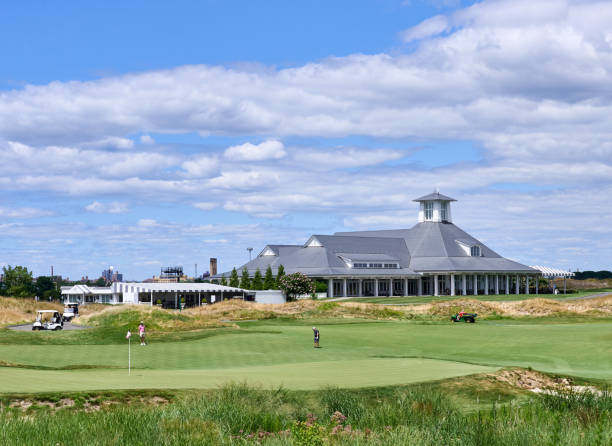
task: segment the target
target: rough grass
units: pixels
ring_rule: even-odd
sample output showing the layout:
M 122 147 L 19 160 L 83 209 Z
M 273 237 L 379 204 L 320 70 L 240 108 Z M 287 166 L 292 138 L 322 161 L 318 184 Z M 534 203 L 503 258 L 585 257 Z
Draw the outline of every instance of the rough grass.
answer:
M 188 309 L 181 312 L 142 305 L 124 305 L 118 306 L 91 304 L 81 306 L 81 315 L 73 323 L 119 332 L 127 327 L 136 328 L 142 319 L 149 330 L 161 333 L 191 332 L 205 329 L 223 327 L 236 327 L 235 322 L 254 320 L 285 319 L 295 320 L 306 319 L 352 319 L 391 320 L 447 320 L 449 316 L 459 311 L 477 312 L 480 318 L 566 317 L 584 317 L 603 318 L 612 316 L 612 294 L 600 298 L 566 301 L 537 298 L 528 300 L 507 302 L 491 302 L 462 297 L 456 299 L 435 301 L 426 304 L 390 307 L 371 303 L 304 300 L 282 304 L 260 304 L 238 300 L 231 300 L 212 305 Z M 56 303 L 38 302 L 28 299 L 0 298 L 0 325 L 6 325 L 33 321 L 36 309 L 56 309 L 61 311 L 63 307 Z
M 479 400 L 475 394 L 465 397 L 474 399 L 476 406 L 466 411 L 462 399 L 455 398 L 459 392 L 468 393 L 473 383 L 463 378 L 457 381 L 411 386 L 400 386 L 381 389 L 355 389 L 348 391 L 331 387 L 319 391 L 293 392 L 280 388 L 266 390 L 241 384 L 230 384 L 213 391 L 184 393 L 171 397 L 143 394 L 132 397 L 126 394 L 112 395 L 77 394 L 45 395 L 38 399 L 14 397 L 0 407 L 0 443 L 8 445 L 35 444 L 90 445 L 127 445 L 150 444 L 173 445 L 364 445 L 390 446 L 401 445 L 551 445 L 572 444 L 588 446 L 609 444 L 612 440 L 612 400 L 609 393 L 556 394 L 538 395 L 517 393 L 506 383 L 493 383 L 488 389 L 488 398 Z
M 25 298 L 20 298 L 0 297 L 0 326 L 30 322 L 33 322 L 36 316 L 36 311 L 39 310 L 50 310 L 49 309 L 61 311 L 63 310 L 63 306 L 56 303 L 42 301 L 38 302 L 33 299 Z

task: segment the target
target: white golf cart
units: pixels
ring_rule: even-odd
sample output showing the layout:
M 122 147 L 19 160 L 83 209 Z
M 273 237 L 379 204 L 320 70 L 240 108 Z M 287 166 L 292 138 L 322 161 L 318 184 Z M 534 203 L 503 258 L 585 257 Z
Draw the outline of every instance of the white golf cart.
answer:
M 78 303 L 66 303 L 65 306 L 64 311 L 62 316 L 64 321 L 69 322 L 75 317 L 78 316 Z
M 55 330 L 55 331 L 63 329 L 63 320 L 62 316 L 58 311 L 54 310 L 38 310 L 36 319 L 32 325 L 32 331 L 43 330 Z

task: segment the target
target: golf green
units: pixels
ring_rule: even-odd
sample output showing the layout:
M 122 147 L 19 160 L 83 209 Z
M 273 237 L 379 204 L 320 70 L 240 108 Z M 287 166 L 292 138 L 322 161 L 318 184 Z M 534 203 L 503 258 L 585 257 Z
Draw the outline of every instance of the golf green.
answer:
M 435 323 L 427 324 L 406 321 L 316 322 L 321 331 L 321 349 L 313 349 L 311 321 L 276 321 L 242 322 L 240 333 L 224 332 L 201 339 L 178 342 L 160 342 L 145 346 L 131 343 L 132 375 L 127 376 L 128 346 L 124 338 L 117 344 L 82 345 L 0 345 L 0 361 L 22 366 L 0 368 L 0 392 L 134 388 L 210 388 L 227 381 L 247 381 L 270 386 L 282 385 L 289 388 L 308 389 L 331 385 L 355 387 L 411 383 L 481 372 L 507 366 L 520 366 L 553 373 L 612 381 L 612 322 L 568 323 L 497 321 L 484 321 L 474 324 Z
M 56 371 L 9 368 L 0 368 L 0 392 L 27 392 L 118 389 L 167 388 L 213 388 L 228 382 L 245 382 L 266 387 L 280 387 L 308 390 L 332 385 L 347 388 L 402 384 L 442 379 L 451 377 L 497 370 L 494 368 L 447 361 L 420 359 L 368 359 L 284 364 L 272 366 L 256 366 L 221 369 L 149 370 L 135 369 L 129 376 L 127 370 L 97 369 Z

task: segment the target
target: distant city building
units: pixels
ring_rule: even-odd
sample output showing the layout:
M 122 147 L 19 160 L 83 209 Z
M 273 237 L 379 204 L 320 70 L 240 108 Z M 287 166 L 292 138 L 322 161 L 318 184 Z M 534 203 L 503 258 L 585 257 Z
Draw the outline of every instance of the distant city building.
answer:
M 159 277 L 153 277 L 153 282 L 158 283 L 176 283 L 189 278 L 184 275 L 182 266 L 172 266 L 168 267 L 161 267 L 161 273 Z
M 209 275 L 212 276 L 218 275 L 217 274 L 217 258 L 210 258 L 210 267 L 209 271 L 210 271 Z
M 119 272 L 114 270 L 114 267 L 110 266 L 109 269 L 103 271 L 101 277 L 105 279 L 108 282 L 122 282 L 123 280 L 123 274 L 119 273 Z

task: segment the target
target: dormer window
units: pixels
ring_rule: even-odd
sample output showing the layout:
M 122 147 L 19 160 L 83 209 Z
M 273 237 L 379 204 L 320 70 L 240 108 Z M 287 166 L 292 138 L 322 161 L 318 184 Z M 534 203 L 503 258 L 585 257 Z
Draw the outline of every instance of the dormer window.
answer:
M 476 245 L 472 246 L 471 245 L 470 252 L 471 256 L 476 257 L 480 257 L 481 255 L 481 250 L 480 246 Z
M 434 205 L 433 201 L 425 201 L 424 206 L 425 220 L 432 220 L 433 218 L 433 211 Z

